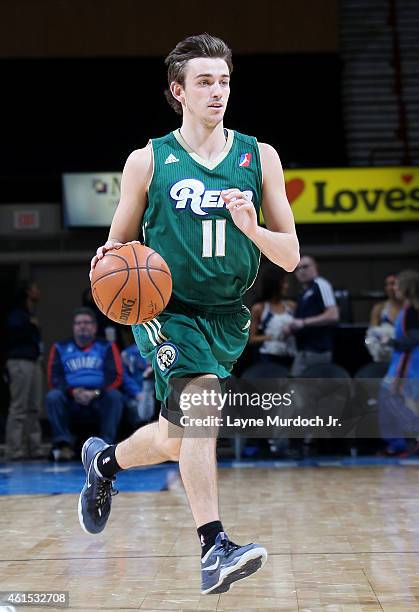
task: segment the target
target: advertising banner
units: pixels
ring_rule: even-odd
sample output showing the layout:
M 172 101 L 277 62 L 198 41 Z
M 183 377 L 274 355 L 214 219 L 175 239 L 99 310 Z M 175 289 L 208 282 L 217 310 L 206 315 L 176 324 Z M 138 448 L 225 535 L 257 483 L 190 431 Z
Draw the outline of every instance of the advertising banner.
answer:
M 383 168 L 313 169 L 285 170 L 286 191 L 297 224 L 380 222 L 414 221 L 419 219 L 419 167 L 387 167 Z M 120 195 L 121 173 L 81 173 L 63 175 L 64 217 L 66 227 L 75 227 L 110 226 Z
M 120 191 L 121 173 L 76 173 L 63 175 L 63 189 L 64 221 L 65 227 L 109 227 L 120 197 Z
M 315 169 L 287 170 L 285 174 L 287 195 L 297 223 L 313 223 L 378 222 L 419 220 L 419 167 L 387 167 L 382 168 Z

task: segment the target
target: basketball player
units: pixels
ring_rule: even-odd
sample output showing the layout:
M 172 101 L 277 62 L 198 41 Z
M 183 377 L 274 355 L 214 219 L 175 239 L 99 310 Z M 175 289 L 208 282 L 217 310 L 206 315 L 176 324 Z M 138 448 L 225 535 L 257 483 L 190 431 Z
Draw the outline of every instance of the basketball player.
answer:
M 257 571 L 266 560 L 267 551 L 257 543 L 239 547 L 228 539 L 219 518 L 216 464 L 216 437 L 169 436 L 168 400 L 171 380 L 185 376 L 192 380 L 185 389 L 204 388 L 226 378 L 247 343 L 251 315 L 241 300 L 257 274 L 261 250 L 272 262 L 291 272 L 299 262 L 299 249 L 292 213 L 286 197 L 282 167 L 276 151 L 270 145 L 258 143 L 255 138 L 224 128 L 223 119 L 229 98 L 232 67 L 231 51 L 221 39 L 204 34 L 189 37 L 178 44 L 166 58 L 169 88 L 166 95 L 170 104 L 182 117 L 182 127 L 161 138 L 151 140 L 145 148 L 135 151 L 128 157 L 122 176 L 120 201 L 112 222 L 108 239 L 92 260 L 92 269 L 107 251 L 137 239 L 140 225 L 143 229 L 144 243 L 162 255 L 170 267 L 173 279 L 173 296 L 165 311 L 150 322 L 133 326 L 133 334 L 142 355 L 151 361 L 155 373 L 157 398 L 163 403 L 159 421 L 145 426 L 119 444 L 110 446 L 98 438 L 89 438 L 83 446 L 82 458 L 87 477 L 79 501 L 79 517 L 82 528 L 89 533 L 102 532 L 109 517 L 115 477 L 120 470 L 172 460 L 179 461 L 181 476 L 196 525 L 201 548 L 202 594 L 227 592 L 231 583 Z M 257 225 L 261 208 L 266 222 L 266 229 Z M 247 104 L 250 110 L 252 97 L 257 94 L 250 85 Z

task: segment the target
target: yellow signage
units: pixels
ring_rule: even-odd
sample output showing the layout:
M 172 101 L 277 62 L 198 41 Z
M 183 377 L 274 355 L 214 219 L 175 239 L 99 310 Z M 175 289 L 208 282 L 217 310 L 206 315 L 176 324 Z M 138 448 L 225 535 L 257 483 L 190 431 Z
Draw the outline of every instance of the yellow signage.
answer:
M 288 198 L 297 223 L 377 222 L 419 220 L 419 167 L 387 167 L 385 168 L 369 168 L 294 170 L 285 171 L 286 189 Z

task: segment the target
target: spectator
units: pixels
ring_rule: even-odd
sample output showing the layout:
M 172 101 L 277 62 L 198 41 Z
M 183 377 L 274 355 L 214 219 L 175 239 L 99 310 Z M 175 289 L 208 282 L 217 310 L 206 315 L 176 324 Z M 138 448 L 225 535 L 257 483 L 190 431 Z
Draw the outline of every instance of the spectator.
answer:
M 384 286 L 384 291 L 387 297 L 387 300 L 378 303 L 373 306 L 370 317 L 370 326 L 378 326 L 384 323 L 388 323 L 394 325 L 398 315 L 403 306 L 403 302 L 399 297 L 396 291 L 397 276 L 394 274 L 389 274 L 385 277 Z
M 51 349 L 48 364 L 48 378 L 51 389 L 46 398 L 47 413 L 51 425 L 53 438 L 53 455 L 55 460 L 67 460 L 73 458 L 73 437 L 70 432 L 70 425 L 77 429 L 81 424 L 94 421 L 99 427 L 100 435 L 107 443 L 115 443 L 123 406 L 122 397 L 118 389 L 122 381 L 122 365 L 120 355 L 116 345 L 95 337 L 97 326 L 94 312 L 85 306 L 75 310 L 73 320 L 73 339 L 55 343 Z
M 370 325 L 366 333 L 365 342 L 367 348 L 372 357 L 375 362 L 388 362 L 391 358 L 392 350 L 388 341 L 394 337 L 394 323 L 403 305 L 402 301 L 396 292 L 396 280 L 397 278 L 395 274 L 388 274 L 385 278 L 384 290 L 387 296 L 387 300 L 374 305 L 371 312 L 370 321 Z
M 41 439 L 41 429 L 39 420 L 42 400 L 42 373 L 40 360 L 41 350 L 41 337 L 39 324 L 36 314 L 36 307 L 40 298 L 40 291 L 36 282 L 25 282 L 18 290 L 14 306 L 8 318 L 7 325 L 7 337 L 8 347 L 6 364 L 10 387 L 10 403 L 8 416 L 6 424 L 5 458 L 12 460 L 24 459 L 28 455 L 32 458 L 42 458 Z M 24 449 L 28 442 L 28 452 Z
M 262 285 L 261 300 L 252 306 L 252 313 L 249 342 L 258 347 L 258 360 L 278 363 L 288 368 L 291 364 L 296 352 L 295 340 L 293 336 L 285 335 L 284 328 L 292 323 L 295 303 L 284 298 L 288 288 L 288 281 L 286 273 L 280 267 L 267 264 L 262 272 Z
M 381 386 L 379 402 L 380 406 L 380 421 L 383 438 L 387 443 L 386 454 L 390 456 L 405 456 L 408 451 L 405 435 L 413 432 L 416 437 L 419 431 L 419 273 L 412 270 L 407 270 L 400 273 L 397 277 L 396 290 L 403 303 L 403 307 L 395 322 L 395 338 L 391 343 L 394 349 L 389 367 Z M 419 450 L 417 443 L 415 453 Z
M 82 306 L 89 308 L 95 313 L 97 328 L 96 337 L 105 339 L 109 342 L 116 342 L 120 348 L 122 347 L 121 340 L 117 324 L 104 315 L 98 308 L 93 298 L 91 288 L 87 287 L 82 294 Z
M 297 345 L 297 354 L 294 360 L 291 372 L 293 376 L 297 377 L 301 375 L 306 368 L 312 365 L 330 363 L 332 359 L 333 326 L 339 321 L 339 313 L 332 286 L 327 280 L 319 276 L 316 260 L 309 256 L 303 256 L 295 271 L 297 279 L 302 286 L 303 290 L 298 299 L 295 317 L 288 329 L 295 334 Z
M 137 345 L 134 343 L 125 349 L 121 354 L 124 370 L 122 389 L 128 414 L 128 421 L 133 428 L 137 428 L 142 424 L 150 420 L 154 415 L 155 408 L 153 375 L 152 368 L 139 352 Z

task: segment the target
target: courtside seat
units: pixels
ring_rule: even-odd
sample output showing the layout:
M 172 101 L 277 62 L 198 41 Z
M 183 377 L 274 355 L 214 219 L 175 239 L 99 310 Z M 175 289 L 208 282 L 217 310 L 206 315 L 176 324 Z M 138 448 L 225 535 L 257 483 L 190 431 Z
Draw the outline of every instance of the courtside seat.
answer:
M 271 362 L 259 362 L 247 368 L 243 371 L 240 377 L 242 379 L 248 380 L 269 379 L 269 390 L 280 392 L 284 385 L 282 381 L 288 378 L 288 370 L 279 364 Z M 236 434 L 233 439 L 234 445 L 235 460 L 239 461 L 246 443 L 246 438 L 240 435 Z
M 379 427 L 379 410 L 378 397 L 381 381 L 387 371 L 389 363 L 385 362 L 371 362 L 360 368 L 354 375 L 352 411 L 353 416 L 357 421 L 355 431 L 355 435 L 359 441 L 359 445 L 363 446 L 367 452 L 375 452 L 380 449 L 382 444 Z
M 285 367 L 273 362 L 259 362 L 245 369 L 241 375 L 241 378 L 248 379 L 284 379 L 288 377 L 288 371 Z
M 326 363 L 324 364 L 318 364 L 307 367 L 303 372 L 300 378 L 334 379 L 351 380 L 351 377 L 347 370 L 336 364 L 332 363 Z
M 382 379 L 385 375 L 387 371 L 389 366 L 388 362 L 372 362 L 367 364 L 362 367 L 355 373 L 354 378 L 357 379 Z
M 350 411 L 351 413 L 352 379 L 347 370 L 333 363 L 311 365 L 306 368 L 299 379 L 295 379 L 296 383 L 295 395 L 304 416 L 321 416 L 326 424 L 331 416 L 339 419 L 340 426 L 339 433 L 343 435 L 336 438 L 336 430 L 321 427 L 321 435 L 324 442 L 321 446 L 325 447 L 328 451 L 334 447 L 338 453 L 348 452 L 352 445 L 352 439 L 349 444 L 343 439 L 351 426 Z M 305 441 L 314 444 L 315 440 L 308 431 Z M 330 437 L 330 441 L 326 440 Z

